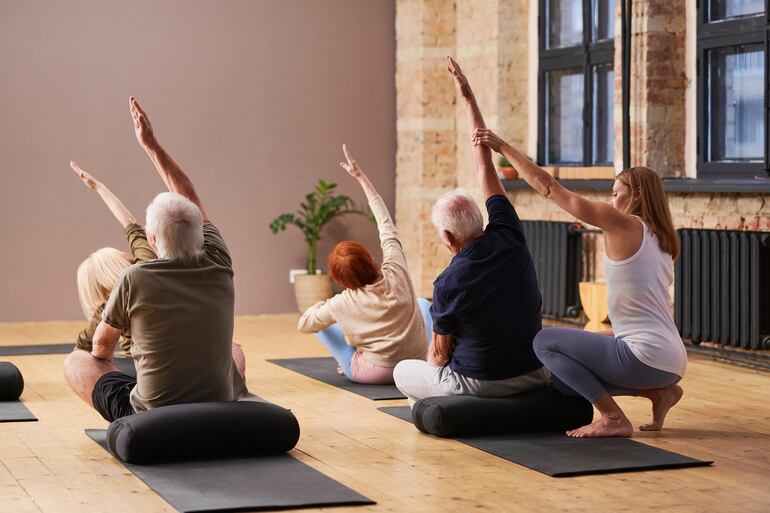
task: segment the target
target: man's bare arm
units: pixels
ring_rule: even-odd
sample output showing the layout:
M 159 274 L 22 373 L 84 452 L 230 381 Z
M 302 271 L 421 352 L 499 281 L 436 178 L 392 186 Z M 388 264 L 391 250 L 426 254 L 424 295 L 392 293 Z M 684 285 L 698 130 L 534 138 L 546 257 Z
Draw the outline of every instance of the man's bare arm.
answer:
M 490 149 L 482 145 L 473 145 L 473 152 L 474 161 L 485 200 L 492 196 L 506 194 L 493 163 Z M 447 63 L 448 69 L 454 80 L 458 94 L 465 104 L 471 134 L 477 129 L 482 129 L 486 128 L 483 117 L 478 106 L 475 96 L 465 76 L 459 66 L 451 57 L 447 57 Z
M 91 354 L 94 358 L 111 362 L 113 361 L 113 355 L 122 331 L 102 321 L 97 327 L 93 339 L 93 344 Z
M 190 178 L 179 165 L 158 142 L 155 136 L 154 131 L 147 115 L 138 103 L 132 96 L 129 100 L 130 111 L 132 116 L 136 136 L 140 145 L 144 148 L 169 191 L 177 193 L 187 198 L 199 207 L 204 221 L 208 220 L 207 214 Z
M 453 334 L 441 335 L 434 332 L 432 340 L 428 350 L 428 363 L 434 366 L 440 367 L 448 364 L 451 357 L 453 346 Z

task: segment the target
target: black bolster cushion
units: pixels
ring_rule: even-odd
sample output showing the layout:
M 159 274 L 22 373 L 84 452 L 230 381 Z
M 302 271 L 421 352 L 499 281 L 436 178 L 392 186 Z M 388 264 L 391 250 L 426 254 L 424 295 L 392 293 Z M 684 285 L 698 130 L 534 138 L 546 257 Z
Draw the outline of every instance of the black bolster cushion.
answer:
M 581 398 L 564 395 L 549 387 L 504 398 L 485 398 L 470 396 L 452 396 L 427 398 L 416 402 L 412 409 L 412 418 L 415 425 L 420 431 L 442 437 L 453 437 L 508 433 L 573 429 L 591 423 L 593 416 L 593 407 L 589 402 Z
M 18 400 L 23 391 L 24 385 L 24 381 L 21 373 L 15 365 L 9 362 L 0 362 L 0 401 L 13 401 Z
M 168 462 L 189 459 L 203 459 L 237 457 L 282 453 L 291 450 L 299 439 L 300 429 L 297 420 L 291 411 L 270 403 L 246 401 L 236 402 L 216 402 L 169 405 L 118 419 L 110 424 L 107 434 L 107 443 L 110 450 L 115 456 L 126 462 L 138 464 Z

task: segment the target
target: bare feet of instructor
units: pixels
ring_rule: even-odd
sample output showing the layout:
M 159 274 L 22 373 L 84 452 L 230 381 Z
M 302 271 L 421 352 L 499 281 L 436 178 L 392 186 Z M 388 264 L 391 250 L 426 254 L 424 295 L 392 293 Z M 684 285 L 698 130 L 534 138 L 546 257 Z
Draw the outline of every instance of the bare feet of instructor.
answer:
M 609 415 L 601 415 L 600 418 L 592 423 L 577 429 L 566 432 L 567 436 L 579 438 L 598 437 L 630 437 L 633 433 L 633 427 L 630 421 L 624 415 L 616 416 L 611 414 Z
M 682 388 L 678 385 L 674 385 L 669 387 L 661 389 L 646 390 L 639 393 L 652 401 L 652 422 L 640 426 L 639 430 L 646 431 L 659 431 L 662 429 L 666 415 L 671 408 L 677 404 L 682 397 L 684 392 Z
M 633 433 L 633 426 L 615 401 L 606 391 L 600 398 L 592 404 L 600 411 L 600 418 L 592 423 L 571 431 L 566 432 L 567 436 L 580 438 L 597 437 L 630 437 Z

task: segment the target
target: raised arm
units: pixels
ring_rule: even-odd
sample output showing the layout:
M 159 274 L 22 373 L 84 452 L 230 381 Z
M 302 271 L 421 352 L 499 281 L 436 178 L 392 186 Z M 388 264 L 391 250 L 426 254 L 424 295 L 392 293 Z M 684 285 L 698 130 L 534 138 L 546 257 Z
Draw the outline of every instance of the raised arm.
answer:
M 490 150 L 485 146 L 473 145 L 473 156 L 483 194 L 485 200 L 492 196 L 506 194 L 493 163 Z M 471 134 L 474 130 L 486 128 L 484 121 L 473 92 L 465 76 L 459 66 L 451 57 L 447 57 L 448 69 L 452 76 L 459 95 L 465 103 L 468 121 Z
M 345 144 L 343 144 L 343 151 L 347 162 L 340 162 L 340 166 L 347 171 L 350 176 L 357 180 L 364 192 L 368 201 L 379 196 L 379 194 L 366 175 L 355 160 L 351 156 L 348 151 Z
M 208 216 L 196 191 L 191 180 L 178 164 L 157 141 L 151 124 L 147 115 L 138 103 L 135 98 L 129 97 L 129 104 L 135 130 L 135 134 L 140 145 L 144 148 L 169 191 L 177 193 L 184 196 L 197 205 L 201 212 L 204 221 L 208 221 Z
M 87 187 L 97 192 L 111 212 L 124 228 L 132 224 L 136 224 L 136 219 L 133 215 L 117 197 L 110 191 L 108 187 L 96 179 L 87 172 L 80 168 L 78 164 L 71 160 L 70 165 L 72 169 L 80 178 Z
M 398 235 L 397 229 L 383 200 L 366 175 L 347 150 L 346 145 L 342 147 L 347 162 L 340 162 L 340 166 L 346 170 L 348 174 L 357 180 L 365 193 L 371 209 L 376 219 L 383 253 L 383 264 L 395 260 L 399 262 L 402 267 L 406 265 L 406 260 Z
M 621 212 L 605 202 L 589 200 L 565 188 L 551 175 L 489 129 L 481 128 L 475 130 L 473 134 L 473 141 L 475 145 L 487 147 L 504 155 L 527 183 L 537 192 L 553 202 L 558 206 L 583 222 L 600 228 L 608 232 L 633 229 L 638 226 L 638 222 L 631 216 Z

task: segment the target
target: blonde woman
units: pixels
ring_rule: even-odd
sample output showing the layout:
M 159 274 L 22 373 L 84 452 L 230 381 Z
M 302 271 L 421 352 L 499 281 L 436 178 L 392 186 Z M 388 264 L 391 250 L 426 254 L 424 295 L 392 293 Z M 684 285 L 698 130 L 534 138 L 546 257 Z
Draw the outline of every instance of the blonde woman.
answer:
M 638 395 L 652 400 L 652 422 L 641 426 L 641 430 L 657 431 L 662 428 L 666 414 L 682 397 L 684 391 L 677 384 L 685 372 L 687 364 L 686 351 L 671 315 L 669 289 L 673 279 L 673 264 L 679 253 L 679 241 L 674 229 L 666 196 L 660 179 L 652 170 L 642 167 L 629 168 L 616 176 L 609 203 L 591 201 L 565 188 L 549 174 L 488 129 L 477 129 L 473 136 L 473 144 L 486 146 L 506 156 L 529 186 L 581 221 L 602 228 L 605 242 L 605 274 L 608 291 L 608 309 L 614 332 L 596 333 L 573 329 L 544 328 L 534 339 L 535 353 L 552 374 L 556 386 L 566 392 L 583 396 L 597 408 L 601 415 L 594 423 L 566 433 L 573 437 L 632 436 L 633 426 L 615 401 L 612 395 Z
M 148 242 L 144 228 L 138 224 L 135 217 L 115 195 L 107 187 L 81 168 L 73 161 L 69 165 L 87 187 L 97 192 L 115 217 L 122 225 L 130 247 L 132 255 L 111 247 L 99 249 L 82 262 L 77 271 L 77 280 L 80 303 L 86 318 L 90 320 L 88 325 L 78 336 L 76 348 L 91 352 L 92 342 L 96 328 L 101 320 L 103 309 L 122 270 L 136 262 L 152 260 L 158 258 Z M 131 343 L 129 330 L 125 330 L 120 341 L 120 348 L 125 354 L 129 354 Z

